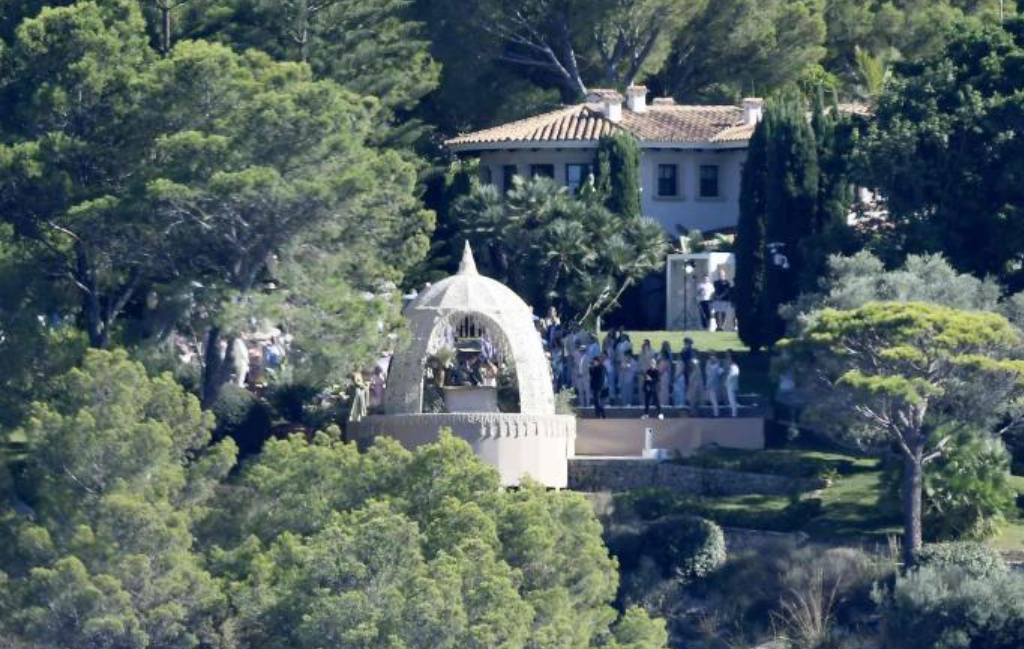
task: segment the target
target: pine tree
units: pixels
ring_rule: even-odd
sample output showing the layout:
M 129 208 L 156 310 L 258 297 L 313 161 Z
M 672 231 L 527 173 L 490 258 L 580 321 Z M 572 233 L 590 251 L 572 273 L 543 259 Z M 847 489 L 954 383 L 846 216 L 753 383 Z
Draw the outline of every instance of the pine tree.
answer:
M 623 131 L 613 135 L 602 137 L 598 145 L 596 178 L 598 190 L 603 197 L 607 208 L 613 213 L 623 217 L 635 218 L 641 216 L 639 164 L 639 148 L 633 136 Z
M 768 340 L 773 343 L 785 334 L 785 323 L 777 313 L 778 307 L 797 298 L 800 286 L 799 280 L 804 267 L 802 240 L 813 233 L 817 215 L 819 170 L 815 139 L 802 101 L 798 99 L 782 99 L 769 106 L 768 115 L 772 137 L 767 156 L 769 173 L 766 191 L 768 249 L 784 256 L 785 261 L 773 259 L 769 265 L 765 311 L 767 316 L 766 329 Z
M 747 158 L 743 168 L 739 201 L 740 211 L 736 244 L 736 268 L 734 298 L 740 338 L 751 349 L 758 350 L 770 342 L 766 326 L 769 314 L 765 311 L 768 265 L 766 244 L 767 228 L 766 189 L 768 178 L 768 148 L 771 141 L 770 120 L 762 120 L 755 129 L 749 143 Z

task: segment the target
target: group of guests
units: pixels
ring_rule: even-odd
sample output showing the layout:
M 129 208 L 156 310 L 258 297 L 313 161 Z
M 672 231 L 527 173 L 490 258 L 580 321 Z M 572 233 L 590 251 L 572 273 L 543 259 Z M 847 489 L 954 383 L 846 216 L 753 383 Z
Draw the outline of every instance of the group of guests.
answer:
M 471 354 L 462 356 L 450 371 L 446 373 L 445 384 L 451 386 L 474 386 L 497 387 L 498 383 L 499 369 L 496 358 L 482 354 Z
M 661 417 L 663 406 L 685 407 L 694 412 L 706 407 L 718 418 L 722 406 L 727 405 L 732 417 L 738 417 L 738 402 L 737 398 L 740 369 L 731 350 L 722 355 L 698 352 L 690 338 L 684 338 L 682 349 L 676 354 L 668 341 L 663 342 L 660 350 L 653 350 L 650 340 L 643 340 L 639 350 L 635 350 L 630 336 L 620 329 L 611 331 L 601 344 L 597 335 L 577 328 L 562 330 L 557 320 L 557 315 L 553 309 L 541 323 L 541 330 L 551 357 L 555 392 L 567 388 L 575 389 L 579 407 L 594 407 L 595 417 L 604 418 L 605 406 L 611 404 L 629 407 L 643 405 L 645 418 L 652 414 Z

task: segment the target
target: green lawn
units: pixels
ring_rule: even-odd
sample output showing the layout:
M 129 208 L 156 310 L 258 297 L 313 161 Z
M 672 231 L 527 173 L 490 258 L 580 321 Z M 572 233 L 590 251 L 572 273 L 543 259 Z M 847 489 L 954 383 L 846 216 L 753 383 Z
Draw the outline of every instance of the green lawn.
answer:
M 697 497 L 666 493 L 640 494 L 647 501 L 632 503 L 638 496 L 623 495 L 623 503 L 633 507 L 642 517 L 668 513 L 689 513 L 704 516 L 723 525 L 786 532 L 803 532 L 814 538 L 866 537 L 882 542 L 891 534 L 899 534 L 899 515 L 881 511 L 877 503 L 880 484 L 880 459 L 859 456 L 813 444 L 800 444 L 777 450 L 759 451 L 718 450 L 706 452 L 685 462 L 706 466 L 803 477 L 826 474 L 838 476 L 832 486 L 819 492 L 790 496 L 747 495 L 714 497 Z
M 619 495 L 620 503 L 645 519 L 675 513 L 695 514 L 711 519 L 722 525 L 785 532 L 803 532 L 816 539 L 861 538 L 884 543 L 887 537 L 902 533 L 899 513 L 882 510 L 878 504 L 882 461 L 876 457 L 865 457 L 829 448 L 821 444 L 801 442 L 782 449 L 761 451 L 744 451 L 721 449 L 706 451 L 682 462 L 707 467 L 805 477 L 827 473 L 839 475 L 832 486 L 815 493 L 806 493 L 797 497 L 754 495 L 707 497 L 682 495 L 662 490 L 649 490 Z M 1015 550 L 1024 554 L 1024 520 L 1012 521 L 988 543 L 1001 550 Z M 1024 493 L 1024 476 L 1012 476 L 1012 484 L 1019 493 Z
M 1001 550 L 1009 550 L 1024 551 L 1024 520 L 1018 519 L 1009 523 L 1000 533 L 990 541 L 991 545 Z M 1019 494 L 1024 494 L 1024 476 L 1011 476 L 1011 484 Z
M 683 338 L 688 337 L 694 340 L 694 345 L 698 351 L 711 352 L 724 352 L 731 349 L 737 352 L 748 352 L 747 347 L 739 340 L 738 335 L 734 332 L 680 331 L 627 331 L 635 352 L 639 353 L 640 348 L 644 339 L 649 339 L 654 349 L 659 350 L 663 342 L 667 340 L 675 353 L 681 350 Z M 602 343 L 604 338 L 602 333 Z

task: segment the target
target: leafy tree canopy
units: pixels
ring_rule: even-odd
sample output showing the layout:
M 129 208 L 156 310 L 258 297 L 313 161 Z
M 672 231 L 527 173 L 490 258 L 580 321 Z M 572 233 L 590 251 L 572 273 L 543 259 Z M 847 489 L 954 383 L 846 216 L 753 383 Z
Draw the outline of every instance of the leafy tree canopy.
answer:
M 186 37 L 200 37 L 225 42 L 241 50 L 253 48 L 266 52 L 278 60 L 308 63 L 317 77 L 332 80 L 357 94 L 377 97 L 389 110 L 412 109 L 421 98 L 436 87 L 440 68 L 429 54 L 421 23 L 409 18 L 409 0 L 323 0 L 316 2 L 280 2 L 272 0 L 218 0 L 214 2 L 200 2 L 188 5 L 182 20 Z
M 215 487 L 234 463 L 235 447 L 229 439 L 209 447 L 212 418 L 168 376 L 149 379 L 141 366 L 128 360 L 125 352 L 92 351 L 87 354 L 82 366 L 61 377 L 49 401 L 34 404 L 32 415 L 21 432 L 26 442 L 24 469 L 15 491 L 5 484 L 0 569 L 8 576 L 4 600 L 11 605 L 0 625 L 29 640 L 61 646 L 192 648 L 218 645 L 226 632 L 226 598 L 192 547 L 192 524 L 209 506 Z
M 922 303 L 873 302 L 849 311 L 825 309 L 799 337 L 785 342 L 783 349 L 793 363 L 807 397 L 807 419 L 815 427 L 848 444 L 878 451 L 893 450 L 904 464 L 903 505 L 905 524 L 904 546 L 910 563 L 922 540 L 922 492 L 925 467 L 941 458 L 960 430 L 986 425 L 1013 426 L 1020 421 L 1024 406 L 1024 361 L 1018 360 L 1022 342 L 1021 333 L 1000 315 L 959 310 Z
M 863 146 L 863 161 L 869 183 L 885 195 L 892 220 L 901 236 L 895 243 L 905 252 L 943 252 L 957 268 L 979 274 L 992 274 L 1015 290 L 1024 286 L 1021 251 L 1024 247 L 1024 197 L 1019 180 L 1024 151 L 1020 137 L 1014 137 L 1024 116 L 1024 18 L 1008 17 L 1003 25 L 961 28 L 947 45 L 933 55 L 900 66 L 878 102 L 875 124 Z
M 501 491 L 495 471 L 475 458 L 467 444 L 448 435 L 410 454 L 394 442 L 380 441 L 366 453 L 320 434 L 311 444 L 297 437 L 268 443 L 262 456 L 248 466 L 226 494 L 223 506 L 208 517 L 205 538 L 210 545 L 215 572 L 233 582 L 240 611 L 239 630 L 251 647 L 316 647 L 333 644 L 375 643 L 389 637 L 411 647 L 664 647 L 664 627 L 633 610 L 612 627 L 616 614 L 609 606 L 618 584 L 615 565 L 600 541 L 600 527 L 584 498 L 568 492 L 549 492 L 530 484 L 516 492 Z
M 506 283 L 537 309 L 553 304 L 580 320 L 590 320 L 616 305 L 623 290 L 662 265 L 667 246 L 661 226 L 644 217 L 614 214 L 602 205 L 600 195 L 588 186 L 576 198 L 547 178 L 537 177 L 527 181 L 516 177 L 513 189 L 503 197 L 494 185 L 474 185 L 469 194 L 455 201 L 458 236 L 473 243 L 484 273 Z

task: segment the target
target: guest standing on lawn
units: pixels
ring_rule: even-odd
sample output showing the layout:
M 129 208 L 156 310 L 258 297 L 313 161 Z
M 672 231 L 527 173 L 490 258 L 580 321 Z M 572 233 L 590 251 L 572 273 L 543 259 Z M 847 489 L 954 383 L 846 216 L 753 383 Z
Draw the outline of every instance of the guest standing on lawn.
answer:
M 669 405 L 672 384 L 673 372 L 673 355 L 670 343 L 666 340 L 662 344 L 658 359 L 658 367 L 660 374 L 658 395 L 660 404 Z
M 632 406 L 635 404 L 636 386 L 636 382 L 639 369 L 636 356 L 629 352 L 626 352 L 620 367 L 620 380 L 621 384 L 620 393 L 620 397 L 621 401 L 624 406 Z
M 717 418 L 719 415 L 719 395 L 721 387 L 722 369 L 720 362 L 716 355 L 711 355 L 705 365 L 705 385 L 708 400 L 711 404 L 713 416 Z
M 692 360 L 696 357 L 697 351 L 694 346 L 693 340 L 686 336 L 683 341 L 683 347 L 680 353 L 681 367 L 684 380 L 688 386 L 690 372 L 692 365 Z M 681 403 L 677 405 L 683 405 Z
M 726 351 L 725 378 L 725 386 L 728 403 L 730 408 L 731 416 L 735 419 L 738 415 L 738 404 L 737 400 L 738 384 L 740 373 L 740 369 L 733 355 L 732 350 Z
M 688 375 L 687 392 L 687 401 L 692 415 L 697 416 L 701 406 L 705 399 L 705 393 L 703 375 L 698 357 L 695 354 L 690 361 L 690 367 Z
M 649 417 L 650 410 L 652 403 L 660 419 L 662 413 L 658 395 L 661 376 L 656 359 L 652 358 L 649 363 L 643 377 L 644 405 L 644 418 Z
M 599 355 L 593 359 L 589 372 L 589 385 L 593 401 L 595 418 L 606 419 L 604 408 L 604 401 L 607 396 L 607 374 L 603 355 Z
M 712 308 L 712 301 L 714 297 L 715 288 L 708 275 L 704 275 L 697 287 L 698 301 L 702 329 L 706 331 L 711 330 Z
M 719 278 L 713 283 L 713 305 L 714 317 L 716 325 L 716 331 L 724 331 L 729 309 L 731 305 L 731 295 L 732 285 L 728 279 L 724 268 L 719 270 Z

